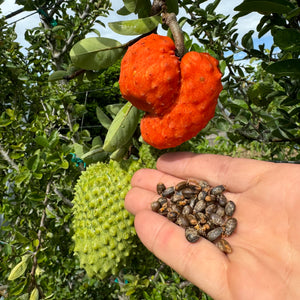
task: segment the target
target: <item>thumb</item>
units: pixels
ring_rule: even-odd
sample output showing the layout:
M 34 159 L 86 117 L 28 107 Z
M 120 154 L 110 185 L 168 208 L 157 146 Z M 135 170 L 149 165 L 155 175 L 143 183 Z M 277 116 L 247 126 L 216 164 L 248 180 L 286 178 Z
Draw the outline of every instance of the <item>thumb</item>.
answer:
M 229 260 L 217 247 L 210 242 L 202 238 L 195 243 L 191 243 L 186 240 L 184 234 L 184 229 L 171 222 L 165 218 L 148 210 L 142 210 L 136 214 L 135 221 L 135 226 L 137 234 L 144 245 L 156 256 L 167 264 L 177 272 L 215 299 L 228 299 L 229 290 L 225 288 L 227 280 L 226 276 Z

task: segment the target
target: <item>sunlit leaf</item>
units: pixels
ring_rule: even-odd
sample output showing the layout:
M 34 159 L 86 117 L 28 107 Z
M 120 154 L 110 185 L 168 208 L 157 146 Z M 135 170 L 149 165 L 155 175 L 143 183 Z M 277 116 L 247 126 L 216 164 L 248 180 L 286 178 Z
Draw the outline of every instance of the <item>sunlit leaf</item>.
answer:
M 70 52 L 70 56 L 73 63 L 78 67 L 82 68 L 86 70 L 100 70 L 108 67 L 117 61 L 122 55 L 124 50 L 121 43 L 113 39 L 96 37 L 91 37 L 80 41 L 74 45 Z
M 151 16 L 153 17 L 142 18 L 135 20 L 122 21 L 116 22 L 112 22 L 108 23 L 108 26 L 115 32 L 119 34 L 126 35 L 139 35 L 150 32 L 151 31 L 156 28 L 161 21 L 161 17 L 157 16 Z
M 103 149 L 108 152 L 113 152 L 117 149 L 125 145 L 132 136 L 137 126 L 139 119 L 139 112 L 137 108 L 131 105 L 128 101 L 118 113 L 112 123 L 107 133 L 104 143 Z
M 239 11 L 243 13 L 257 12 L 262 14 L 277 13 L 282 14 L 287 13 L 292 9 L 294 8 L 291 3 L 290 1 L 284 0 L 244 0 L 241 4 L 234 8 L 235 11 Z
M 266 69 L 267 72 L 270 73 L 274 74 L 278 76 L 286 76 L 299 77 L 300 75 L 300 59 L 290 59 L 286 60 L 280 61 L 270 64 Z

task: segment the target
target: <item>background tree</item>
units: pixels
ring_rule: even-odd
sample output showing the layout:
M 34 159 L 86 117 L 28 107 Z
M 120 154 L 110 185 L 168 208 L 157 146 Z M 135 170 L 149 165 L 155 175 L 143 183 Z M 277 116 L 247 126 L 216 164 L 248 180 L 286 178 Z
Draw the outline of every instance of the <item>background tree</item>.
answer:
M 146 299 L 160 298 L 173 299 L 183 298 L 196 299 L 199 295 L 199 290 L 151 255 L 140 244 L 139 253 L 131 266 L 117 277 L 99 281 L 86 276 L 73 252 L 71 213 L 74 184 L 84 168 L 84 163 L 88 164 L 96 161 L 108 161 L 112 154 L 103 150 L 103 142 L 113 119 L 125 101 L 121 98 L 117 84 L 120 60 L 128 46 L 144 35 L 154 30 L 162 22 L 160 16 L 162 4 L 166 4 L 169 12 L 178 13 L 179 7 L 185 10 L 188 16 L 178 20 L 179 24 L 189 23 L 192 28 L 191 34 L 184 33 L 186 50 L 205 51 L 219 59 L 222 72 L 224 89 L 220 96 L 215 118 L 210 123 L 198 136 L 187 143 L 189 148 L 197 152 L 211 152 L 232 155 L 243 155 L 270 160 L 299 160 L 299 36 L 299 2 L 291 0 L 261 1 L 246 0 L 236 8 L 237 14 L 230 22 L 229 17 L 215 13 L 220 0 L 207 4 L 205 0 L 193 1 L 144 1 L 127 0 L 117 13 L 136 15 L 133 21 L 113 22 L 109 28 L 120 34 L 134 34 L 132 41 L 124 45 L 115 40 L 104 39 L 100 37 L 85 39 L 86 34 L 94 30 L 95 23 L 102 23 L 102 17 L 107 16 L 111 8 L 109 1 L 16 1 L 26 10 L 39 12 L 42 24 L 26 32 L 25 37 L 31 45 L 27 55 L 23 54 L 19 44 L 15 42 L 14 27 L 7 26 L 4 18 L 1 19 L 0 90 L 0 170 L 1 174 L 0 223 L 0 291 L 3 296 L 12 299 L 115 299 L 119 298 Z M 239 40 L 237 29 L 239 17 L 255 10 L 263 16 L 256 30 L 260 38 L 269 31 L 275 40 L 270 50 L 261 45 L 255 48 L 252 36 L 254 32 L 250 31 Z M 119 159 L 137 152 L 141 144 L 139 131 L 137 127 L 129 138 Z M 226 138 L 218 137 L 213 146 L 205 139 L 209 134 L 226 132 Z M 237 53 L 243 53 L 247 63 L 242 63 L 235 58 Z M 147 263 L 139 264 L 140 257 L 147 257 Z M 201 297 L 208 300 L 204 292 Z M 162 28 L 169 30 L 164 23 Z

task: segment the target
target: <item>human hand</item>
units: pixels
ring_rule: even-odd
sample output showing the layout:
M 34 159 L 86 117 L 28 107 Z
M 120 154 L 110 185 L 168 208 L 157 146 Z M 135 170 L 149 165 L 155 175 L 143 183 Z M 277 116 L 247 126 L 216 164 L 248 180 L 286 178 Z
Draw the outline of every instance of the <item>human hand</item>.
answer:
M 171 153 L 162 156 L 157 162 L 157 170 L 143 169 L 136 172 L 132 179 L 132 188 L 128 193 L 125 200 L 125 208 L 135 215 L 135 226 L 138 236 L 145 246 L 159 258 L 188 280 L 207 293 L 216 300 L 236 299 L 240 300 L 255 299 L 273 300 L 280 299 L 300 299 L 300 176 L 300 166 L 287 164 L 278 164 L 247 159 L 240 159 L 216 155 L 184 153 Z M 151 203 L 157 199 L 156 184 L 161 181 L 167 186 L 174 185 L 183 179 L 190 178 L 206 180 L 212 186 L 223 184 L 226 188 L 226 198 L 236 203 L 235 217 L 238 221 L 238 225 L 233 235 L 227 238 L 233 249 L 231 254 L 225 255 L 213 244 L 204 238 L 193 244 L 188 242 L 184 235 L 184 229 L 171 222 L 166 218 L 151 211 Z

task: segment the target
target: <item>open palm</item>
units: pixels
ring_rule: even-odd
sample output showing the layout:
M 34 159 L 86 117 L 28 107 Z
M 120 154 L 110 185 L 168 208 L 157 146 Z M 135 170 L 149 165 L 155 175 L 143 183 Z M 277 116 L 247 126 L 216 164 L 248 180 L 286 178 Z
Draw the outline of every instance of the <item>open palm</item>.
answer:
M 157 170 L 143 169 L 136 172 L 132 179 L 132 188 L 128 193 L 125 200 L 125 205 L 128 210 L 135 215 L 135 225 L 138 236 L 147 248 L 176 271 L 213 297 L 215 300 L 238 299 L 244 300 L 251 299 L 300 299 L 300 167 L 295 165 L 264 162 L 247 159 L 239 159 L 216 155 L 198 155 L 190 153 L 174 153 L 164 155 L 157 161 Z M 212 186 L 222 184 L 227 188 L 226 197 L 236 203 L 236 209 L 235 216 L 238 220 L 238 226 L 234 234 L 228 238 L 233 250 L 232 254 L 226 255 L 210 242 L 201 238 L 197 243 L 192 244 L 185 240 L 183 229 L 161 216 L 151 211 L 150 204 L 158 198 L 156 191 L 156 184 L 161 181 L 167 186 L 173 185 L 184 179 L 204 179 Z

